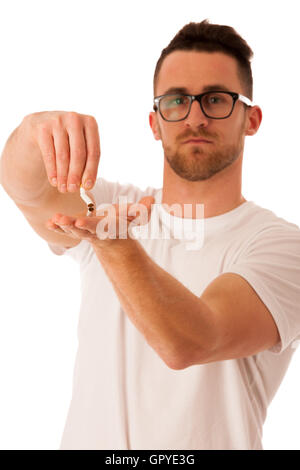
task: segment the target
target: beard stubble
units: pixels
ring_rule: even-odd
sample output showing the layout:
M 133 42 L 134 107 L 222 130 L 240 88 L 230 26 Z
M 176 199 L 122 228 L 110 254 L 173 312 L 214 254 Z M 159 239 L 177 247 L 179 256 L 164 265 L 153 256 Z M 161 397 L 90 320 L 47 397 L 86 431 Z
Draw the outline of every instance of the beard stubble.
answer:
M 243 133 L 241 128 L 237 141 L 234 144 L 226 145 L 218 149 L 210 149 L 210 146 L 216 145 L 217 141 L 217 135 L 213 136 L 202 130 L 201 135 L 187 134 L 180 137 L 181 142 L 190 138 L 204 138 L 211 141 L 214 137 L 213 144 L 196 145 L 186 144 L 186 148 L 180 149 L 180 145 L 175 151 L 169 146 L 163 144 L 165 158 L 175 173 L 182 178 L 189 181 L 202 181 L 210 178 L 235 162 L 241 154 L 243 147 Z

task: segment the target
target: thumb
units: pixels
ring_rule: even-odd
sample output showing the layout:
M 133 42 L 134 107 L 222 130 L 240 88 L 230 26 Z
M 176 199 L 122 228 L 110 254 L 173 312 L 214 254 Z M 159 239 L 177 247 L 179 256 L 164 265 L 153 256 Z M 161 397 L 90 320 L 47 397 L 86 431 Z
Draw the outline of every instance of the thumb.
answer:
M 141 198 L 138 203 L 135 203 L 131 205 L 128 211 L 128 215 L 130 216 L 134 216 L 135 220 L 133 221 L 133 225 L 138 224 L 142 224 L 148 223 L 151 213 L 152 206 L 155 202 L 155 198 L 151 196 L 146 196 L 142 198 Z
M 146 196 L 139 200 L 138 204 L 142 205 L 141 204 L 146 207 L 148 214 L 148 221 L 151 215 L 152 205 L 153 204 L 155 203 L 155 198 L 151 196 Z
M 152 196 L 146 196 L 141 199 L 140 198 L 139 204 L 142 204 L 146 206 L 149 211 L 151 211 L 151 205 L 155 203 L 155 198 Z

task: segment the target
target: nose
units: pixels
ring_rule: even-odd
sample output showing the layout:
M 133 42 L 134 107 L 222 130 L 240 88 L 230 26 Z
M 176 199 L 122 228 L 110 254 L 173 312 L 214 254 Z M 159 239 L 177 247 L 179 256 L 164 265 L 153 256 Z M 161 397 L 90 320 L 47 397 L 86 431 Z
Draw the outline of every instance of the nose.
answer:
M 189 115 L 188 116 L 185 120 L 185 125 L 188 127 L 195 128 L 202 127 L 207 127 L 207 126 L 209 122 L 208 118 L 206 117 L 201 108 L 200 103 L 196 100 L 195 99 L 192 103 Z

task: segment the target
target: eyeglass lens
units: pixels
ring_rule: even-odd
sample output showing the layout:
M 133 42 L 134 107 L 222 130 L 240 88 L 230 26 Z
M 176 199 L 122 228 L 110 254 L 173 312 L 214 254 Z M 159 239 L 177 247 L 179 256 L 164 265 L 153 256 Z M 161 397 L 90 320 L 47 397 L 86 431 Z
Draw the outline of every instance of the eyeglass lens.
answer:
M 160 111 L 162 115 L 166 120 L 173 121 L 184 119 L 188 114 L 190 109 L 191 99 L 190 97 L 178 94 L 164 96 L 160 101 Z M 207 93 L 202 96 L 202 106 L 204 111 L 208 117 L 217 118 L 222 118 L 226 117 L 231 113 L 233 105 L 233 99 L 231 95 L 220 92 L 215 93 Z

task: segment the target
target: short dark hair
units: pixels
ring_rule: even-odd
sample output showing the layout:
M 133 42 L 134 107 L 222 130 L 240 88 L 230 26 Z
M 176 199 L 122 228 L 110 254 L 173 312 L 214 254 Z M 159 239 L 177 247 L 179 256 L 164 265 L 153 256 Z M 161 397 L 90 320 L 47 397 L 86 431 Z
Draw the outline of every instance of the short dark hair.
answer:
M 251 66 L 250 62 L 253 56 L 253 52 L 245 40 L 231 27 L 225 25 L 211 24 L 207 19 L 199 23 L 192 22 L 186 25 L 176 34 L 167 47 L 162 50 L 161 55 L 156 65 L 154 76 L 154 94 L 156 88 L 159 72 L 163 62 L 167 55 L 177 50 L 216 52 L 222 52 L 236 59 L 238 64 L 239 77 L 243 86 L 245 87 L 245 94 L 249 99 L 253 100 L 253 80 Z

